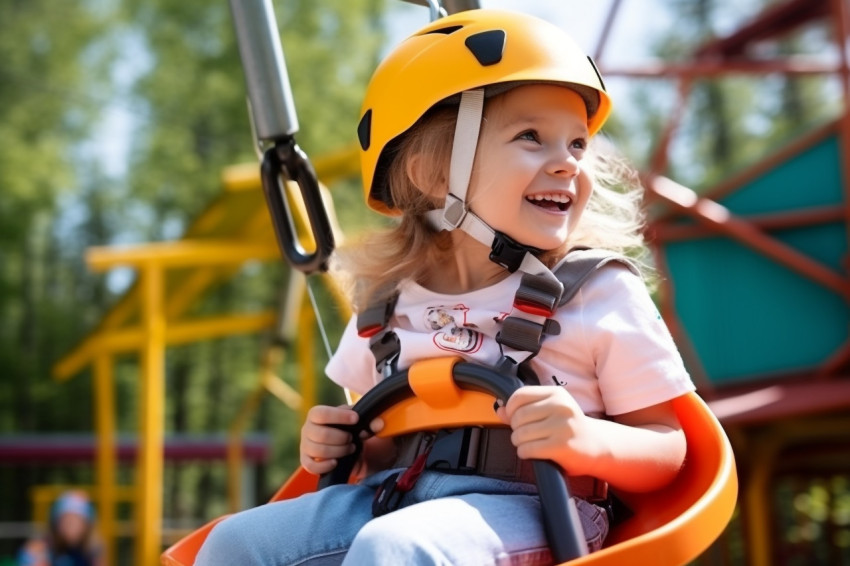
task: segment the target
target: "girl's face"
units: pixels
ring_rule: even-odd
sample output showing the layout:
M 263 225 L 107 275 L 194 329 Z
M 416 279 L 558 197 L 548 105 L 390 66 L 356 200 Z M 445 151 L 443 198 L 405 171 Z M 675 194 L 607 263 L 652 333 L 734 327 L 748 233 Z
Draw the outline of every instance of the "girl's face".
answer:
M 585 174 L 580 172 L 580 163 L 588 142 L 586 107 L 581 98 L 573 91 L 561 86 L 538 84 L 517 87 L 490 101 L 485 112 L 470 188 L 470 208 L 494 229 L 504 233 L 522 244 L 545 250 L 553 250 L 563 245 L 579 220 L 592 191 L 592 185 Z
M 68 545 L 73 547 L 78 546 L 83 543 L 88 529 L 88 520 L 80 514 L 68 512 L 61 515 L 57 520 L 56 529 L 57 536 Z

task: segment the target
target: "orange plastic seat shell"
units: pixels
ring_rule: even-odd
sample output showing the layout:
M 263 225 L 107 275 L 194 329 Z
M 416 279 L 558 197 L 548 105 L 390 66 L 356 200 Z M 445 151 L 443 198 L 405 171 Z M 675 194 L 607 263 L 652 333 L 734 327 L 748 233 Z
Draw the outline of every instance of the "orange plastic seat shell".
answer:
M 606 547 L 595 553 L 569 562 L 570 566 L 619 566 L 626 564 L 680 565 L 687 564 L 704 552 L 723 531 L 731 518 L 736 504 L 738 487 L 734 458 L 731 446 L 719 422 L 702 399 L 693 392 L 672 400 L 687 439 L 688 448 L 685 464 L 675 480 L 663 489 L 649 493 L 617 493 L 633 512 L 633 516 L 613 530 L 606 541 Z
M 216 524 L 228 517 L 226 515 L 209 522 L 181 539 L 163 552 L 160 558 L 161 564 L 165 566 L 193 566 L 195 558 L 203 543 L 206 539 L 209 533 Z
M 602 550 L 566 563 L 572 566 L 621 566 L 625 564 L 684 565 L 700 555 L 721 534 L 732 515 L 737 497 L 737 479 L 731 447 L 720 424 L 700 397 L 692 393 L 672 400 L 686 437 L 688 446 L 685 464 L 675 480 L 663 489 L 648 493 L 617 493 L 634 515 L 612 530 Z M 401 433 L 438 426 L 461 426 L 473 424 L 501 425 L 494 413 L 492 396 L 470 391 L 456 391 L 446 396 L 451 402 L 440 400 L 435 408 L 426 402 L 436 394 L 437 386 L 456 362 L 452 361 L 428 361 L 428 371 L 441 376 L 421 377 L 417 368 L 410 380 L 424 382 L 413 387 L 415 392 L 424 392 L 424 400 L 416 397 L 399 404 L 382 415 L 389 430 Z M 162 555 L 162 563 L 167 566 L 191 566 L 195 555 L 217 519 L 177 542 Z M 299 468 L 270 500 L 279 501 L 315 491 L 319 479 Z M 448 416 L 451 424 L 436 420 Z

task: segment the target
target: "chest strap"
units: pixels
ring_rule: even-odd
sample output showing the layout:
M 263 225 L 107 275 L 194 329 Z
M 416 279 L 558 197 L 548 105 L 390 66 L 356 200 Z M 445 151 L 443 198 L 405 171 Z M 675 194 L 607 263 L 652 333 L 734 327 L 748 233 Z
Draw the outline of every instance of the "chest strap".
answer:
M 360 337 L 369 339 L 369 347 L 376 361 L 376 368 L 379 374 L 386 378 L 396 372 L 398 358 L 400 354 L 400 342 L 397 335 L 389 328 L 389 322 L 394 312 L 398 297 L 398 291 L 384 293 L 385 298 L 371 304 L 357 316 L 357 330 Z
M 561 263 L 554 269 L 557 285 L 547 278 L 538 275 L 524 274 L 515 295 L 512 313 L 503 320 L 502 327 L 496 338 L 502 351 L 502 357 L 497 365 L 499 370 L 514 373 L 528 383 L 532 375 L 528 362 L 539 353 L 545 336 L 561 334 L 560 325 L 552 318 L 557 308 L 566 304 L 574 298 L 581 288 L 599 269 L 612 262 L 618 262 L 639 275 L 636 266 L 627 258 L 609 251 L 589 248 L 578 248 L 570 251 Z
M 609 251 L 589 248 L 577 248 L 570 251 L 554 271 L 556 282 L 549 276 L 524 273 L 514 298 L 512 313 L 503 320 L 501 329 L 495 338 L 503 354 L 497 365 L 497 370 L 519 375 L 525 382 L 530 382 L 531 374 L 527 363 L 539 353 L 545 336 L 561 334 L 560 325 L 552 317 L 557 309 L 572 300 L 581 288 L 599 269 L 612 262 L 620 263 L 635 273 L 640 273 L 630 259 Z M 385 378 L 395 373 L 400 351 L 399 339 L 389 326 L 398 298 L 398 291 L 379 293 L 383 298 L 374 302 L 358 314 L 357 323 L 358 336 L 369 339 L 369 346 L 375 358 L 377 372 Z

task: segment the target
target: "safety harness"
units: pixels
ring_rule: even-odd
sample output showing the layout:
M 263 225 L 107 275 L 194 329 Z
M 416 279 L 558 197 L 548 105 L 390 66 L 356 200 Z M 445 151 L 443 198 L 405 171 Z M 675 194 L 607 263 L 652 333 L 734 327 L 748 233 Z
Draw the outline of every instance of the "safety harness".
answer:
M 557 308 L 567 304 L 578 292 L 586 281 L 602 267 L 612 262 L 623 264 L 638 275 L 638 270 L 629 259 L 609 251 L 589 248 L 575 248 L 569 252 L 556 269 L 547 276 L 524 273 L 514 298 L 512 313 L 502 321 L 502 328 L 495 338 L 501 349 L 502 356 L 496 365 L 497 370 L 516 375 L 528 384 L 532 384 L 528 362 L 539 353 L 545 336 L 561 334 L 560 325 L 552 318 Z M 370 305 L 358 314 L 357 330 L 360 337 L 369 339 L 369 347 L 375 359 L 377 372 L 384 377 L 394 374 L 401 349 L 399 338 L 389 325 L 398 299 L 398 291 L 377 294 L 383 298 Z
M 529 363 L 539 352 L 546 335 L 560 335 L 560 325 L 552 318 L 557 308 L 567 304 L 590 278 L 605 265 L 614 262 L 624 265 L 635 273 L 639 273 L 634 264 L 626 258 L 608 251 L 588 248 L 577 248 L 570 251 L 556 269 L 547 276 L 524 273 L 514 298 L 512 313 L 502 321 L 502 327 L 496 338 L 502 352 L 496 370 L 517 375 L 525 384 L 532 385 L 539 383 Z M 425 469 L 433 469 L 450 473 L 475 474 L 529 483 L 534 481 L 532 469 L 528 462 L 519 459 L 508 435 L 500 434 L 500 429 L 483 429 L 476 427 L 422 433 L 403 437 L 395 467 L 406 468 L 389 476 L 377 490 L 373 503 L 373 515 L 379 516 L 397 509 L 404 494 L 411 490 Z M 387 378 L 395 372 L 401 349 L 398 337 L 389 325 L 398 299 L 398 291 L 393 291 L 358 314 L 357 327 L 359 336 L 369 339 L 378 373 Z M 612 514 L 606 484 L 591 477 L 569 478 L 572 493 L 604 507 Z

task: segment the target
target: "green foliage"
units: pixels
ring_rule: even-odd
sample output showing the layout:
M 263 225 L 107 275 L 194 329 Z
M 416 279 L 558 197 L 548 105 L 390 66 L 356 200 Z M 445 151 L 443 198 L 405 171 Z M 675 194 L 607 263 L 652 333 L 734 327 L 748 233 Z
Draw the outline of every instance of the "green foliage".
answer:
M 846 475 L 832 475 L 814 476 L 801 474 L 784 476 L 778 480 L 775 496 L 776 515 L 774 519 L 777 530 L 783 535 L 777 540 L 778 554 L 785 557 L 788 565 L 830 564 L 843 564 L 850 560 L 850 482 Z
M 139 0 L 128 3 L 128 21 L 143 38 L 148 68 L 132 93 L 149 118 L 134 138 L 129 181 L 132 198 L 149 211 L 133 229 L 146 238 L 162 238 L 167 226 L 184 226 L 220 189 L 219 173 L 224 165 L 255 160 L 246 103 L 244 80 L 227 3 L 185 2 Z M 277 15 L 300 125 L 297 141 L 312 157 L 354 143 L 360 100 L 381 43 L 381 0 L 359 0 L 342 3 L 286 2 L 277 6 Z M 225 430 L 257 381 L 262 349 L 268 345 L 268 336 L 227 339 L 175 349 L 169 352 L 167 426 L 174 432 L 219 432 Z M 258 269 L 246 268 L 235 279 L 215 290 L 193 309 L 196 314 L 252 310 L 277 303 L 283 276 L 277 264 Z M 222 511 L 225 491 L 223 470 L 193 470 L 175 470 L 168 480 L 166 516 L 203 518 Z M 270 398 L 253 426 L 272 434 L 274 462 L 257 488 L 259 501 L 268 496 L 296 462 L 298 426 L 293 412 Z M 298 386 L 300 370 L 289 363 L 277 370 L 291 385 Z M 337 195 L 342 201 L 351 200 L 356 186 L 350 183 Z M 326 355 L 317 351 L 317 369 L 323 368 Z M 210 494 L 201 501 L 190 502 L 199 491 Z M 336 317 L 325 315 L 332 327 L 341 325 Z M 324 399 L 341 400 L 326 388 Z
M 139 0 L 130 3 L 130 19 L 143 31 L 151 69 L 138 83 L 134 95 L 148 108 L 149 120 L 135 138 L 131 179 L 132 192 L 152 207 L 159 227 L 168 219 L 184 220 L 198 211 L 219 188 L 220 167 L 234 162 L 255 160 L 246 104 L 244 81 L 227 3 L 180 2 Z M 382 41 L 380 11 L 382 0 L 360 0 L 342 3 L 285 2 L 276 10 L 301 128 L 296 139 L 308 154 L 315 155 L 353 143 L 359 105 L 366 79 L 376 63 L 376 52 Z M 148 237 L 161 236 L 148 230 Z
M 225 165 L 256 160 L 245 101 L 245 86 L 227 2 L 153 0 L 60 2 L 5 0 L 0 5 L 0 275 L 0 432 L 90 432 L 93 428 L 91 377 L 89 370 L 60 385 L 49 377 L 52 364 L 86 334 L 127 287 L 104 276 L 92 276 L 82 261 L 86 246 L 176 238 L 221 187 L 220 174 Z M 331 1 L 327 2 L 275 2 L 300 122 L 299 143 L 312 157 L 354 143 L 360 100 L 383 39 L 382 0 Z M 170 349 L 167 356 L 167 432 L 223 433 L 257 379 L 261 355 L 271 338 L 251 335 Z M 224 465 L 214 466 L 172 466 L 166 474 L 166 516 L 192 521 L 203 520 L 224 509 Z M 252 311 L 274 306 L 286 271 L 279 265 L 249 266 L 192 307 L 192 315 Z M 294 412 L 269 398 L 251 427 L 271 433 L 273 462 L 259 473 L 258 500 L 265 499 L 294 466 L 298 428 Z M 91 482 L 92 469 L 0 468 L 0 485 L 17 487 L 0 495 L 0 521 L 29 519 L 28 485 L 42 482 Z M 135 433 L 138 420 L 138 362 L 129 356 L 115 366 L 118 433 Z M 110 127 L 109 112 L 117 107 L 131 123 L 115 130 L 116 140 L 94 141 L 97 132 Z M 337 197 L 349 215 L 361 199 L 357 183 L 345 183 Z M 104 163 L 113 143 L 120 147 L 130 131 L 128 163 Z M 300 370 L 289 361 L 277 370 L 291 385 L 298 385 Z M 341 403 L 341 393 L 324 383 L 319 393 L 325 402 Z M 334 341 L 343 323 L 331 312 L 325 315 Z M 121 484 L 133 481 L 130 469 L 119 471 Z M 323 349 L 315 355 L 319 371 L 327 359 Z M 0 557 L 12 548 L 0 547 Z
M 73 344 L 99 309 L 95 298 L 97 283 L 79 268 L 81 249 L 57 237 L 55 221 L 61 211 L 63 199 L 83 189 L 84 170 L 95 170 L 83 148 L 94 127 L 100 88 L 105 84 L 112 37 L 106 32 L 116 14 L 93 2 L 9 1 L 0 2 L 0 196 L 0 374 L 0 433 L 53 430 L 78 431 L 91 429 L 91 392 L 85 379 L 61 388 L 49 379 L 50 362 Z M 76 469 L 57 470 L 0 467 L 0 521 L 28 519 L 28 485 L 46 481 L 88 480 Z M 19 541 L 2 540 L 0 554 L 7 554 Z
M 91 132 L 97 107 L 81 93 L 88 87 L 95 92 L 105 79 L 105 56 L 109 51 L 109 37 L 103 35 L 114 14 L 108 10 L 99 10 L 90 2 L 64 3 L 60 5 L 38 0 L 30 2 L 0 2 L 0 185 L 3 197 L 0 201 L 0 296 L 0 401 L 0 432 L 13 427 L 26 430 L 40 426 L 43 416 L 33 410 L 34 404 L 52 399 L 52 389 L 47 386 L 50 358 L 69 345 L 81 328 L 78 322 L 86 318 L 86 309 L 72 302 L 77 298 L 64 294 L 69 279 L 78 285 L 76 291 L 86 296 L 92 289 L 90 283 L 77 280 L 73 266 L 60 261 L 65 243 L 56 239 L 53 229 L 60 196 L 79 190 L 82 168 L 92 165 L 81 160 L 78 148 Z

